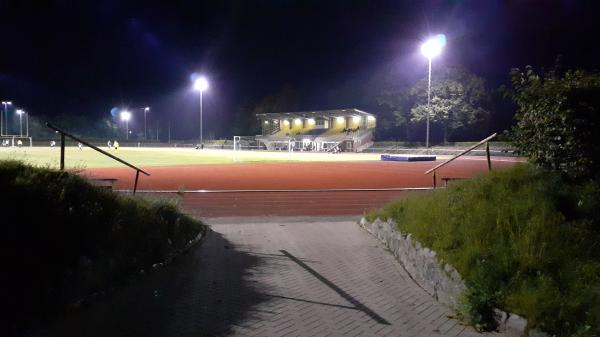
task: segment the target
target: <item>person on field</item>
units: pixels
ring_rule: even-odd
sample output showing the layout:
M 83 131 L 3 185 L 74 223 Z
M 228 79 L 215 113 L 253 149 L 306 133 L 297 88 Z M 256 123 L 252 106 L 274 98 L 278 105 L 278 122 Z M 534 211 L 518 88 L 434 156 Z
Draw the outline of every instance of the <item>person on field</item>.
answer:
M 108 140 L 107 145 L 107 146 L 110 150 L 112 148 L 112 144 L 110 140 Z
M 56 143 L 54 140 L 50 142 L 50 146 L 53 147 L 57 144 Z
M 119 144 L 117 140 L 115 140 L 113 146 L 116 152 L 117 150 L 118 152 L 119 146 Z
M 22 142 L 23 141 L 19 140 L 17 141 L 17 145 L 19 148 L 22 147 Z
M 78 144 L 79 151 L 80 150 L 82 150 L 83 145 L 80 141 Z

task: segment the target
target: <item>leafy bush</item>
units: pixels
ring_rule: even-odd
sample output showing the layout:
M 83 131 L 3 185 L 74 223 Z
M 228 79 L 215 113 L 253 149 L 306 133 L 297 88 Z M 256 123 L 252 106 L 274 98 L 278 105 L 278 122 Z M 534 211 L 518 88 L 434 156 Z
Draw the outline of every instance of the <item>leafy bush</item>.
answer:
M 465 313 L 474 324 L 493 329 L 493 307 L 526 316 L 532 326 L 559 336 L 581 335 L 594 336 L 600 333 L 600 215 L 600 186 L 593 182 L 577 185 L 565 181 L 559 174 L 547 172 L 529 165 L 522 165 L 510 170 L 495 172 L 469 181 L 455 182 L 446 189 L 423 195 L 399 200 L 369 214 L 368 219 L 390 218 L 396 221 L 400 231 L 411 233 L 424 245 L 437 251 L 440 256 L 454 266 L 464 278 L 468 288 L 465 298 Z
M 579 71 L 568 71 L 562 76 L 555 70 L 539 75 L 531 67 L 527 67 L 523 73 L 518 68 L 511 71 L 513 89 L 509 94 L 518 106 L 517 123 L 512 132 L 515 146 L 534 163 L 542 167 L 563 173 L 571 178 L 579 178 L 598 177 L 600 166 L 600 134 L 598 130 L 600 126 L 600 76 Z
M 4 197 L 1 214 L 3 227 L 2 248 L 7 251 L 2 255 L 9 266 L 2 271 L 8 276 L 3 286 L 5 305 L 11 308 L 12 315 L 23 319 L 58 309 L 91 293 L 105 291 L 132 277 L 142 269 L 148 270 L 154 264 L 163 262 L 168 256 L 174 254 L 205 229 L 203 224 L 178 212 L 174 205 L 124 196 L 91 185 L 80 177 L 64 172 L 32 167 L 15 161 L 0 162 L 0 188 Z

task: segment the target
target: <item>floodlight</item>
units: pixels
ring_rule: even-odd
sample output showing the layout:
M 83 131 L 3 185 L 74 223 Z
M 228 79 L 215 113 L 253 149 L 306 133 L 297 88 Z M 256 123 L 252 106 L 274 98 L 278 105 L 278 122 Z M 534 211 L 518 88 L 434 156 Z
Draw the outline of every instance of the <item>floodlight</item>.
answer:
M 289 125 L 289 121 L 288 120 L 284 120 L 284 125 L 287 125 L 285 126 Z
M 269 121 L 264 121 L 264 124 L 267 125 L 269 124 Z
M 368 116 L 367 119 L 370 121 L 374 121 L 375 119 L 376 118 L 372 116 Z
M 296 118 L 294 121 L 295 124 L 298 125 L 302 123 L 301 119 L 300 118 Z
M 308 123 L 312 125 L 313 124 L 315 124 L 315 119 L 314 118 L 310 118 L 306 121 L 308 121 Z
M 441 34 L 429 39 L 422 44 L 421 49 L 422 54 L 426 57 L 431 59 L 432 58 L 438 56 L 441 52 L 446 43 L 445 35 Z
M 204 90 L 208 89 L 208 82 L 206 78 L 204 77 L 200 77 L 196 79 L 194 83 L 194 89 L 201 92 L 206 91 Z
M 128 111 L 122 111 L 120 115 L 121 119 L 124 121 L 128 121 L 131 117 L 131 113 Z
M 356 123 L 360 122 L 360 119 L 362 119 L 358 116 L 353 116 L 352 119 L 354 123 Z
M 21 109 L 17 109 L 19 110 L 16 110 L 16 113 L 20 115 L 21 115 L 25 112 Z
M 338 117 L 337 116 L 336 120 L 339 124 L 340 123 L 344 122 L 344 117 L 340 117 L 342 116 Z
M 145 107 L 144 110 L 146 112 L 150 110 L 150 107 Z

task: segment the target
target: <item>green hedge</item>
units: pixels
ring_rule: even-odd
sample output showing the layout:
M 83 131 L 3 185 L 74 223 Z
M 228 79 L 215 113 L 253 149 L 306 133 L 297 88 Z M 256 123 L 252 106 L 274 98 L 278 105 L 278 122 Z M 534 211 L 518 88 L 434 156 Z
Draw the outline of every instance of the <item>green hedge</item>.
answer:
M 493 307 L 526 316 L 532 326 L 559 336 L 597 336 L 600 331 L 600 185 L 593 182 L 576 185 L 565 182 L 559 175 L 546 172 L 525 164 L 513 169 L 496 172 L 467 181 L 453 183 L 447 189 L 394 202 L 369 214 L 367 219 L 390 218 L 398 223 L 399 231 L 411 233 L 424 245 L 433 249 L 446 261 L 453 265 L 465 279 L 468 289 L 465 295 L 463 313 L 475 324 L 488 329 L 493 328 Z
M 8 276 L 2 290 L 5 307 L 10 307 L 15 324 L 30 324 L 29 318 L 43 316 L 50 312 L 60 312 L 65 306 L 91 294 L 105 291 L 132 278 L 143 269 L 148 270 L 183 248 L 206 228 L 202 223 L 182 214 L 171 204 L 146 200 L 118 194 L 91 185 L 85 180 L 73 174 L 41 168 L 37 168 L 13 161 L 2 161 L 0 165 L 0 188 L 5 199 L 1 204 L 3 257 L 9 266 L 2 271 Z

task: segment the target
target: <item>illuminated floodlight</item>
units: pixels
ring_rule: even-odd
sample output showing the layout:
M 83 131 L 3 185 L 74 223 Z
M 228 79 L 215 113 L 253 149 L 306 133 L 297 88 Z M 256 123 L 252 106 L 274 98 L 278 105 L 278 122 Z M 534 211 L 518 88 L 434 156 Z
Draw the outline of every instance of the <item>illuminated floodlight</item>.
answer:
M 201 92 L 206 91 L 204 90 L 208 89 L 208 82 L 206 78 L 202 76 L 201 76 L 194 81 L 194 89 Z
M 8 105 L 12 105 L 12 102 L 10 101 L 2 101 L 2 104 Z
M 368 121 L 374 121 L 375 119 L 375 117 L 371 116 L 369 116 L 367 117 Z
M 264 121 L 264 124 L 267 125 L 269 124 L 269 121 Z
M 344 122 L 344 117 L 340 117 L 342 116 L 338 117 L 337 116 L 336 120 L 339 124 L 340 123 Z
M 284 120 L 284 125 L 287 125 L 285 126 L 289 125 L 289 121 L 288 120 Z
M 354 123 L 356 123 L 360 122 L 360 119 L 362 119 L 358 116 L 353 116 L 352 119 Z
M 296 125 L 300 125 L 302 122 L 300 118 L 296 118 L 294 121 L 294 122 Z
M 20 115 L 21 115 L 25 112 L 21 109 L 17 109 L 19 110 L 16 110 L 16 113 Z
M 131 113 L 128 111 L 122 111 L 120 114 L 120 116 L 121 120 L 125 121 L 129 121 L 131 117 Z
M 312 125 L 315 124 L 315 120 L 314 118 L 310 118 L 307 120 L 308 124 Z
M 435 57 L 441 54 L 442 49 L 446 44 L 446 40 L 445 35 L 439 34 L 434 37 L 429 39 L 422 44 L 421 49 L 421 53 L 426 57 L 430 59 Z
M 144 110 L 146 112 L 150 110 L 150 107 L 145 107 Z

